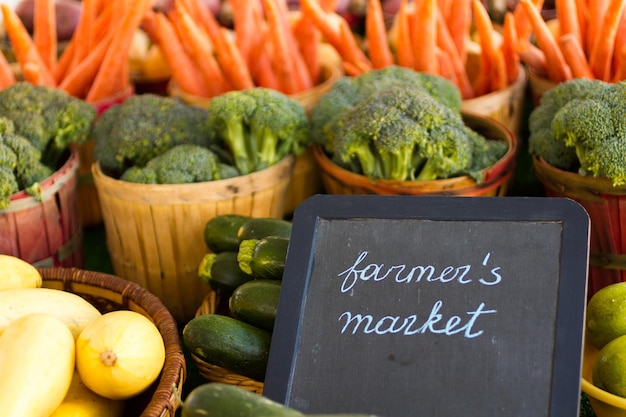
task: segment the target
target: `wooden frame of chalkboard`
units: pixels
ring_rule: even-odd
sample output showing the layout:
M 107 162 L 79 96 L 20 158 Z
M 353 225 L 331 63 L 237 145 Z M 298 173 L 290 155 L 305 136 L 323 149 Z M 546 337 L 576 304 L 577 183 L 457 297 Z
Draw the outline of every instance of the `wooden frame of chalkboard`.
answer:
M 363 413 L 387 417 L 463 417 L 518 416 L 573 417 L 579 413 L 581 362 L 586 299 L 590 220 L 585 210 L 573 200 L 562 198 L 522 197 L 374 196 L 314 195 L 296 209 L 264 387 L 264 396 L 309 414 Z

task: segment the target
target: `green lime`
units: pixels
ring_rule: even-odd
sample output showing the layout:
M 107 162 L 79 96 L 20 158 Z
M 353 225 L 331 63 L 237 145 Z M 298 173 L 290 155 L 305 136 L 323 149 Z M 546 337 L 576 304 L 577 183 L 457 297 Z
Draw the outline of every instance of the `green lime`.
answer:
M 617 396 L 626 397 L 626 335 L 624 335 L 612 340 L 601 349 L 593 365 L 592 374 L 593 384 L 602 389 Z
M 596 292 L 588 302 L 586 314 L 586 333 L 589 340 L 597 349 L 601 349 L 612 340 L 618 337 L 626 334 L 626 282 L 620 282 L 605 287 Z

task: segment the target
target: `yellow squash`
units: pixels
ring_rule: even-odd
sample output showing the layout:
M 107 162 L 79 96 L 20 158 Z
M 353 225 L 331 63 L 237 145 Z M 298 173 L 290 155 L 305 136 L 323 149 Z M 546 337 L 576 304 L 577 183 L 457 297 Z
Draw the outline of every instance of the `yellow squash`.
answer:
M 123 415 L 124 407 L 124 401 L 120 400 L 114 400 L 105 398 L 91 391 L 83 382 L 79 374 L 75 369 L 69 389 L 63 401 L 49 417 L 119 417 Z
M 0 254 L 0 291 L 17 288 L 37 288 L 42 286 L 42 277 L 38 270 L 31 264 L 20 258 L 5 254 Z
M 15 320 L 25 315 L 35 313 L 46 313 L 59 319 L 68 326 L 75 339 L 85 326 L 102 314 L 93 305 L 78 295 L 61 290 L 46 288 L 20 288 L 0 291 L 0 334 Z
M 110 399 L 126 399 L 141 393 L 155 381 L 161 372 L 165 359 L 165 349 L 163 339 L 155 324 L 142 314 L 128 310 L 120 310 L 104 314 L 85 327 L 76 341 L 76 366 L 85 385 L 98 394 Z
M 52 316 L 44 314 L 31 314 L 15 320 L 0 337 L 0 412 L 3 417 L 48 417 L 61 403 L 69 388 L 75 366 L 75 341 L 68 327 L 60 320 Z

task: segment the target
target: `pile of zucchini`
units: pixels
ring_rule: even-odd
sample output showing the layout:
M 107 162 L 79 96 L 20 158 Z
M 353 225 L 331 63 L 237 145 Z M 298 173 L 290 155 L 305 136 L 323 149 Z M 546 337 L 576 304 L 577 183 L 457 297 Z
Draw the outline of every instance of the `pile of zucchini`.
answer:
M 202 260 L 198 268 L 198 277 L 216 292 L 221 305 L 226 307 L 215 313 L 199 315 L 188 322 L 183 329 L 183 342 L 189 351 L 203 361 L 260 382 L 264 380 L 269 351 L 291 231 L 292 223 L 286 220 L 270 218 L 260 218 L 231 214 L 226 214 L 212 218 L 205 226 L 204 239 L 209 251 Z

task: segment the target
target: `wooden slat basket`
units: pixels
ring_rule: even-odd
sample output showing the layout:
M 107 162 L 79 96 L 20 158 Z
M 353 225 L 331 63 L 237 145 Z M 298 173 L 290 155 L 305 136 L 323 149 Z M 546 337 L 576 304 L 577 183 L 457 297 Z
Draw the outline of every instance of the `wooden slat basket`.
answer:
M 143 393 L 125 402 L 124 417 L 173 417 L 180 405 L 179 400 L 186 375 L 186 365 L 175 320 L 160 300 L 155 296 L 136 284 L 112 275 L 75 268 L 39 268 L 43 281 L 43 287 L 56 289 L 74 293 L 83 297 L 99 309 L 101 313 L 123 309 L 131 310 L 142 314 L 154 322 L 163 338 L 165 349 L 165 363 L 159 379 Z
M 294 157 L 290 155 L 278 163 L 260 171 L 228 179 L 187 184 L 140 184 L 123 181 L 104 174 L 97 163 L 93 164 L 93 174 L 101 205 L 106 235 L 106 243 L 116 275 L 134 282 L 147 289 L 161 299 L 175 318 L 181 325 L 192 318 L 208 291 L 207 286 L 198 279 L 197 269 L 206 251 L 203 235 L 206 223 L 213 217 L 223 214 L 241 214 L 256 217 L 282 218 L 287 189 L 292 175 Z
M 246 390 L 260 394 L 263 392 L 263 382 L 258 381 L 248 377 L 240 375 L 222 367 L 209 363 L 191 353 L 190 355 L 196 365 L 201 376 L 210 382 L 218 382 L 237 386 Z M 210 291 L 204 298 L 202 303 L 196 312 L 196 316 L 207 314 L 215 314 L 220 304 L 220 300 L 215 291 Z
M 533 156 L 533 168 L 539 182 L 543 185 L 548 197 L 565 197 L 573 199 L 582 205 L 589 214 L 591 221 L 588 293 L 589 298 L 600 289 L 613 283 L 626 281 L 626 185 L 615 187 L 609 179 L 605 178 L 579 175 L 578 173 L 560 170 L 548 164 L 544 160 Z
M 82 230 L 78 215 L 77 188 L 77 174 L 79 166 L 79 158 L 76 150 L 72 149 L 68 158 L 62 167 L 49 177 L 40 183 L 42 194 L 41 200 L 21 191 L 13 195 L 7 208 L 0 210 L 0 253 L 15 256 L 37 266 L 54 267 L 83 267 Z

